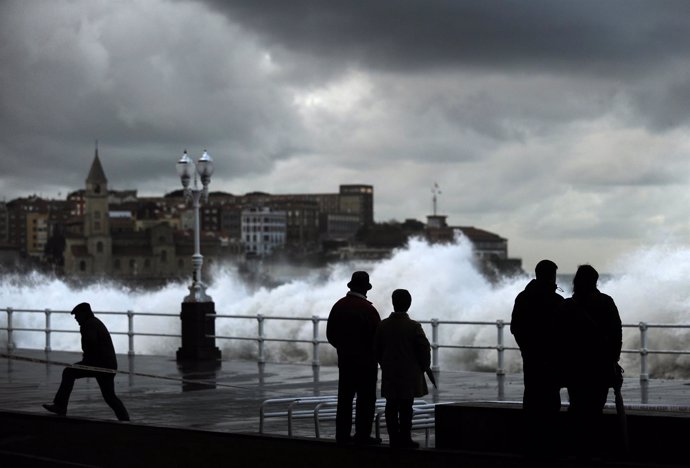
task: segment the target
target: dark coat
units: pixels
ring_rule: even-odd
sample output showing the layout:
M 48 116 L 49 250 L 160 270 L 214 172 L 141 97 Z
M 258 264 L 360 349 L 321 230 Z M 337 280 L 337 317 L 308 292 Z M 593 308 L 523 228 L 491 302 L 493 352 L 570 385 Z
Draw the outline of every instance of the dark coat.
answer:
M 335 303 L 329 315 L 326 332 L 328 342 L 337 349 L 339 367 L 345 365 L 367 365 L 376 366 L 376 360 L 373 349 L 374 337 L 377 327 L 381 320 L 379 314 L 373 305 L 363 295 L 350 291 L 347 295 Z
M 382 379 L 381 392 L 383 397 L 389 399 L 409 399 L 426 395 L 428 390 L 424 375 L 431 362 L 430 344 L 420 324 L 410 318 L 406 312 L 393 312 L 390 316 L 382 321 L 378 328 L 375 339 L 375 347 L 377 359 L 381 366 L 382 372 Z
M 105 325 L 91 313 L 86 315 L 80 323 L 81 343 L 83 354 L 82 360 L 78 363 L 88 366 L 101 367 L 112 369 L 117 369 L 117 363 L 115 351 L 111 337 Z
M 564 348 L 566 352 L 566 365 L 576 384 L 586 383 L 595 386 L 610 386 L 614 374 L 615 364 L 619 361 L 622 345 L 622 329 L 620 315 L 613 299 L 609 296 L 596 290 L 588 294 L 577 294 L 565 300 L 563 307 L 565 326 Z
M 531 370 L 540 371 L 553 371 L 555 366 L 559 366 L 558 357 L 559 342 L 562 331 L 561 305 L 565 299 L 555 292 L 556 285 L 533 279 L 520 294 L 516 297 L 512 313 L 510 329 L 521 351 L 526 373 Z

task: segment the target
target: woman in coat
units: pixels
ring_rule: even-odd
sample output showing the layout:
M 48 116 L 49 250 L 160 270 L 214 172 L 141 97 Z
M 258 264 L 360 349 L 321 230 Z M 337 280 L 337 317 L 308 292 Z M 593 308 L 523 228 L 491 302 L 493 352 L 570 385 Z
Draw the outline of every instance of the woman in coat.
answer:
M 381 394 L 386 400 L 385 417 L 391 446 L 416 448 L 420 445 L 411 439 L 412 409 L 414 398 L 426 395 L 428 391 L 424 375 L 430 364 L 430 344 L 420 324 L 410 318 L 407 312 L 411 303 L 411 295 L 406 289 L 396 289 L 392 295 L 394 311 L 380 323 L 375 338 L 375 351 L 382 370 Z
M 581 265 L 576 272 L 573 283 L 574 295 L 563 302 L 563 318 L 565 323 L 567 359 L 565 365 L 569 375 L 567 385 L 570 402 L 569 409 L 573 427 L 573 440 L 576 452 L 586 457 L 599 449 L 603 442 L 604 435 L 600 432 L 602 411 L 607 400 L 608 390 L 615 383 L 617 366 L 622 346 L 622 329 L 620 316 L 613 299 L 597 289 L 598 273 L 591 265 Z

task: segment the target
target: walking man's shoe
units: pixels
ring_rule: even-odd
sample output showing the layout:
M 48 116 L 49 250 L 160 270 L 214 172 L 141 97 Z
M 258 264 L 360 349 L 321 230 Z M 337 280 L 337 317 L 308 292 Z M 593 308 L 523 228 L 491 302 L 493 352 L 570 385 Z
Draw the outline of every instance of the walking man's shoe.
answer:
M 42 406 L 47 410 L 60 416 L 65 416 L 66 414 L 66 408 L 59 406 L 55 404 L 43 404 Z

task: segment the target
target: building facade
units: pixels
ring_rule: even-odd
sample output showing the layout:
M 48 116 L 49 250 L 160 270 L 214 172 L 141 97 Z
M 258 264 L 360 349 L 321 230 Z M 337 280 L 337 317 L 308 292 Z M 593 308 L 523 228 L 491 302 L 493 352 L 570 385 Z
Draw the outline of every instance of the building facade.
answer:
M 273 211 L 267 207 L 262 207 L 258 208 L 249 208 L 242 211 L 242 222 L 241 227 L 244 250 L 248 255 L 265 256 L 270 255 L 279 250 L 285 247 L 287 227 L 286 214 L 284 211 Z

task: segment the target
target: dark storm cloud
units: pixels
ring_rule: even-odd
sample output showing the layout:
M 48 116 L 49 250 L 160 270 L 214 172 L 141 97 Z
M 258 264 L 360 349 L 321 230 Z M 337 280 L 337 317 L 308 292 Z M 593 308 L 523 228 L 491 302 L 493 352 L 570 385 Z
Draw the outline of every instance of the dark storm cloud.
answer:
M 81 187 L 93 154 L 93 140 L 99 139 L 110 177 L 116 188 L 125 185 L 144 188 L 151 185 L 151 174 L 174 174 L 174 163 L 185 147 L 198 154 L 207 146 L 214 156 L 228 162 L 218 165 L 219 177 L 269 170 L 276 161 L 288 156 L 297 143 L 292 137 L 299 134 L 289 95 L 272 84 L 262 61 L 262 51 L 243 39 L 238 29 L 197 4 L 157 1 L 129 2 L 127 9 L 105 2 L 3 2 L 0 23 L 0 81 L 2 101 L 0 108 L 0 156 L 5 167 L 12 167 L 11 174 L 0 175 L 4 193 L 27 192 L 26 180 L 39 177 L 44 166 L 52 164 L 52 178 L 44 179 L 46 185 Z M 197 18 L 204 27 L 194 27 L 189 18 Z M 19 163 L 29 157 L 32 164 Z M 150 187 L 159 192 L 163 187 Z
M 563 67 L 568 70 L 593 72 L 640 69 L 674 56 L 683 56 L 690 51 L 689 29 L 690 3 L 684 1 L 582 0 L 553 1 L 549 0 L 468 1 L 448 0 L 352 0 L 344 2 L 313 0 L 206 0 L 208 4 L 265 38 L 268 44 L 339 61 L 361 63 L 367 67 L 429 71 L 428 67 L 482 66 L 493 67 L 546 68 Z
M 184 147 L 197 156 L 206 147 L 217 161 L 212 188 L 237 193 L 260 190 L 277 193 L 335 191 L 340 183 L 372 183 L 376 188 L 376 219 L 423 217 L 431 210 L 430 186 L 437 181 L 444 191 L 438 203 L 452 224 L 474 224 L 511 238 L 511 245 L 536 246 L 543 240 L 555 252 L 562 242 L 618 237 L 624 243 L 653 226 L 679 233 L 688 231 L 678 200 L 687 201 L 690 85 L 690 1 L 617 1 L 305 0 L 70 0 L 0 1 L 0 196 L 6 199 L 33 192 L 52 196 L 83 187 L 96 138 L 111 187 L 155 196 L 178 187 L 174 164 Z M 592 241 L 589 259 L 608 255 Z
M 550 75 L 566 80 L 555 92 L 568 91 L 568 81 L 573 79 L 598 80 L 587 92 L 579 82 L 573 85 L 585 105 L 597 100 L 596 106 L 579 111 L 595 113 L 599 108 L 612 105 L 608 98 L 612 92 L 621 95 L 633 112 L 629 118 L 659 131 L 687 123 L 689 114 L 685 111 L 690 104 L 690 67 L 686 59 L 690 54 L 690 1 L 614 0 L 553 1 L 547 0 L 518 1 L 396 0 L 356 0 L 343 2 L 312 0 L 283 1 L 277 0 L 205 0 L 208 4 L 259 38 L 285 66 L 282 72 L 293 81 L 305 83 L 327 80 L 353 67 L 381 73 L 430 75 L 455 71 L 482 73 L 495 72 L 514 77 L 517 83 L 526 76 Z M 520 133 L 504 124 L 505 95 L 487 89 L 485 94 L 471 97 L 459 103 L 470 118 L 458 115 L 458 123 L 469 123 L 480 131 L 501 138 L 521 137 Z M 538 112 L 571 115 L 570 109 L 547 95 L 536 99 L 533 91 L 525 97 Z

